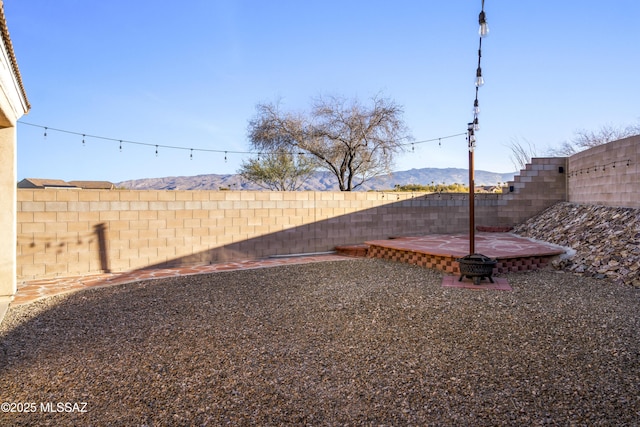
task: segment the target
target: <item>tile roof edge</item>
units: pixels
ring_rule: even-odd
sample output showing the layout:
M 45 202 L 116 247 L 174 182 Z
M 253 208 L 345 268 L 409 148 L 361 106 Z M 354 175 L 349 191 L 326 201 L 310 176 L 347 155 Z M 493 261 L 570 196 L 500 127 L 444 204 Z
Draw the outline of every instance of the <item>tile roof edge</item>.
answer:
M 26 110 L 25 113 L 29 111 L 31 108 L 22 79 L 19 69 L 12 42 L 9 33 L 4 10 L 4 2 L 0 0 L 0 34 L 8 53 L 11 65 L 11 68 L 15 77 L 25 103 Z

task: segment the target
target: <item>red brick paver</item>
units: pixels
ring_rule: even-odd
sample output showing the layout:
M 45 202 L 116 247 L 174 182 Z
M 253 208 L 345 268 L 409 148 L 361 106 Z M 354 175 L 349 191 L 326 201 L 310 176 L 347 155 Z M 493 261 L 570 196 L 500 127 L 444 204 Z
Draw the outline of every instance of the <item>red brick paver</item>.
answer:
M 355 255 L 365 255 L 350 253 L 346 255 L 336 254 L 324 254 L 303 256 L 279 257 L 256 260 L 232 261 L 224 263 L 168 268 L 144 269 L 121 273 L 112 273 L 27 281 L 19 286 L 12 305 L 28 304 L 39 299 L 88 288 L 117 285 L 145 280 L 226 271 L 261 268 L 273 266 L 351 259 Z M 458 274 L 456 258 L 468 255 L 468 235 L 431 235 L 430 236 L 412 237 L 364 242 L 369 246 L 368 256 L 383 258 L 439 269 L 448 273 Z M 543 266 L 553 256 L 565 252 L 560 247 L 542 242 L 537 242 L 505 233 L 479 233 L 476 237 L 476 252 L 498 260 L 496 272 L 519 271 L 533 269 Z M 446 286 L 463 286 L 449 281 Z
M 464 234 L 452 235 L 432 235 L 417 237 L 406 237 L 393 239 L 369 241 L 365 242 L 369 247 L 367 256 L 418 265 L 424 267 L 438 269 L 447 273 L 458 274 L 459 270 L 457 259 L 469 255 L 469 236 Z M 477 233 L 475 237 L 475 252 L 497 260 L 497 265 L 493 273 L 514 272 L 532 270 L 545 267 L 553 257 L 565 253 L 565 249 L 558 246 L 505 233 Z
M 203 265 L 198 265 L 170 268 L 144 269 L 120 273 L 109 273 L 81 276 L 55 278 L 27 281 L 18 286 L 18 290 L 11 304 L 16 305 L 28 304 L 43 298 L 90 288 L 118 285 L 146 280 L 227 271 L 262 268 L 275 266 L 301 264 L 326 261 L 347 260 L 351 257 L 332 254 L 270 258 L 269 259 L 236 261 Z

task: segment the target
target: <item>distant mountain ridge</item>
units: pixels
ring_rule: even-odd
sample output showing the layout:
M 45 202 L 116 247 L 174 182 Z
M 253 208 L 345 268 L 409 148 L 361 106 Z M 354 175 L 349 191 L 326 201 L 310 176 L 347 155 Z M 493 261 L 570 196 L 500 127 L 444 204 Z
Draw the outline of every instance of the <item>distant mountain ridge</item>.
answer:
M 261 190 L 262 188 L 250 182 L 245 181 L 239 174 L 207 174 L 206 175 L 186 176 L 140 179 L 123 181 L 116 184 L 118 188 L 141 190 L 218 190 L 222 189 L 239 190 Z M 423 168 L 394 172 L 373 178 L 359 187 L 355 191 L 373 191 L 391 190 L 397 185 L 403 185 L 414 184 L 418 185 L 468 183 L 468 170 L 457 168 Z M 339 190 L 336 178 L 328 172 L 317 172 L 302 186 L 301 190 L 308 191 L 335 191 Z M 495 185 L 513 180 L 515 173 L 499 173 L 475 170 L 475 185 Z

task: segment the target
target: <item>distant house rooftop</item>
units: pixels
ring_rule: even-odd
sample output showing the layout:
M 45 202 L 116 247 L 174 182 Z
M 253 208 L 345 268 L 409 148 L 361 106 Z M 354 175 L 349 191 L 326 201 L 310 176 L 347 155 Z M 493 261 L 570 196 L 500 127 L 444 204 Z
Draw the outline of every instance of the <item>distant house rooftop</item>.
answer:
M 115 184 L 108 181 L 69 181 L 68 183 L 76 187 L 84 189 L 106 189 L 110 190 L 115 189 Z
M 18 183 L 18 188 L 78 188 L 73 185 L 62 180 L 54 179 L 25 178 Z
M 56 179 L 25 178 L 17 184 L 18 188 L 42 189 L 51 188 L 85 189 L 106 189 L 110 190 L 115 189 L 115 185 L 113 183 L 106 181 L 73 181 L 67 182 L 62 180 Z

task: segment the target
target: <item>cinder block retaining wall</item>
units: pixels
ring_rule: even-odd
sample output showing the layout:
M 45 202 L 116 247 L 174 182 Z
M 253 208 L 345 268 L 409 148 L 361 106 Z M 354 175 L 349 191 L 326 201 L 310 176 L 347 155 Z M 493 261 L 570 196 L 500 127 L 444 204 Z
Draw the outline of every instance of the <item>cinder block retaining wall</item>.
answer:
M 46 277 L 88 274 L 106 271 L 125 271 L 159 265 L 179 265 L 333 250 L 335 246 L 404 235 L 468 232 L 468 200 L 466 194 L 444 194 L 332 192 L 182 191 L 19 190 L 17 208 L 17 281 Z M 640 136 L 613 142 L 566 158 L 536 158 L 508 185 L 503 195 L 476 194 L 476 226 L 514 226 L 560 201 L 636 208 L 640 207 Z
M 502 226 L 514 226 L 521 223 L 547 208 L 561 201 L 566 201 L 567 195 L 567 158 L 534 158 L 513 180 L 507 183 L 499 203 L 498 220 Z
M 462 232 L 468 229 L 468 204 L 466 194 L 422 194 L 412 193 L 213 191 L 134 191 L 30 189 L 18 189 L 17 281 L 46 277 L 87 274 L 106 271 L 125 271 L 159 265 L 184 265 L 233 259 L 257 258 L 278 255 L 328 251 L 341 244 L 349 244 L 401 235 Z M 476 199 L 476 225 L 495 226 L 498 195 L 478 195 Z
M 615 207 L 640 208 L 640 135 L 616 141 L 575 154 L 569 158 L 568 170 L 568 201 L 574 203 L 600 205 Z

